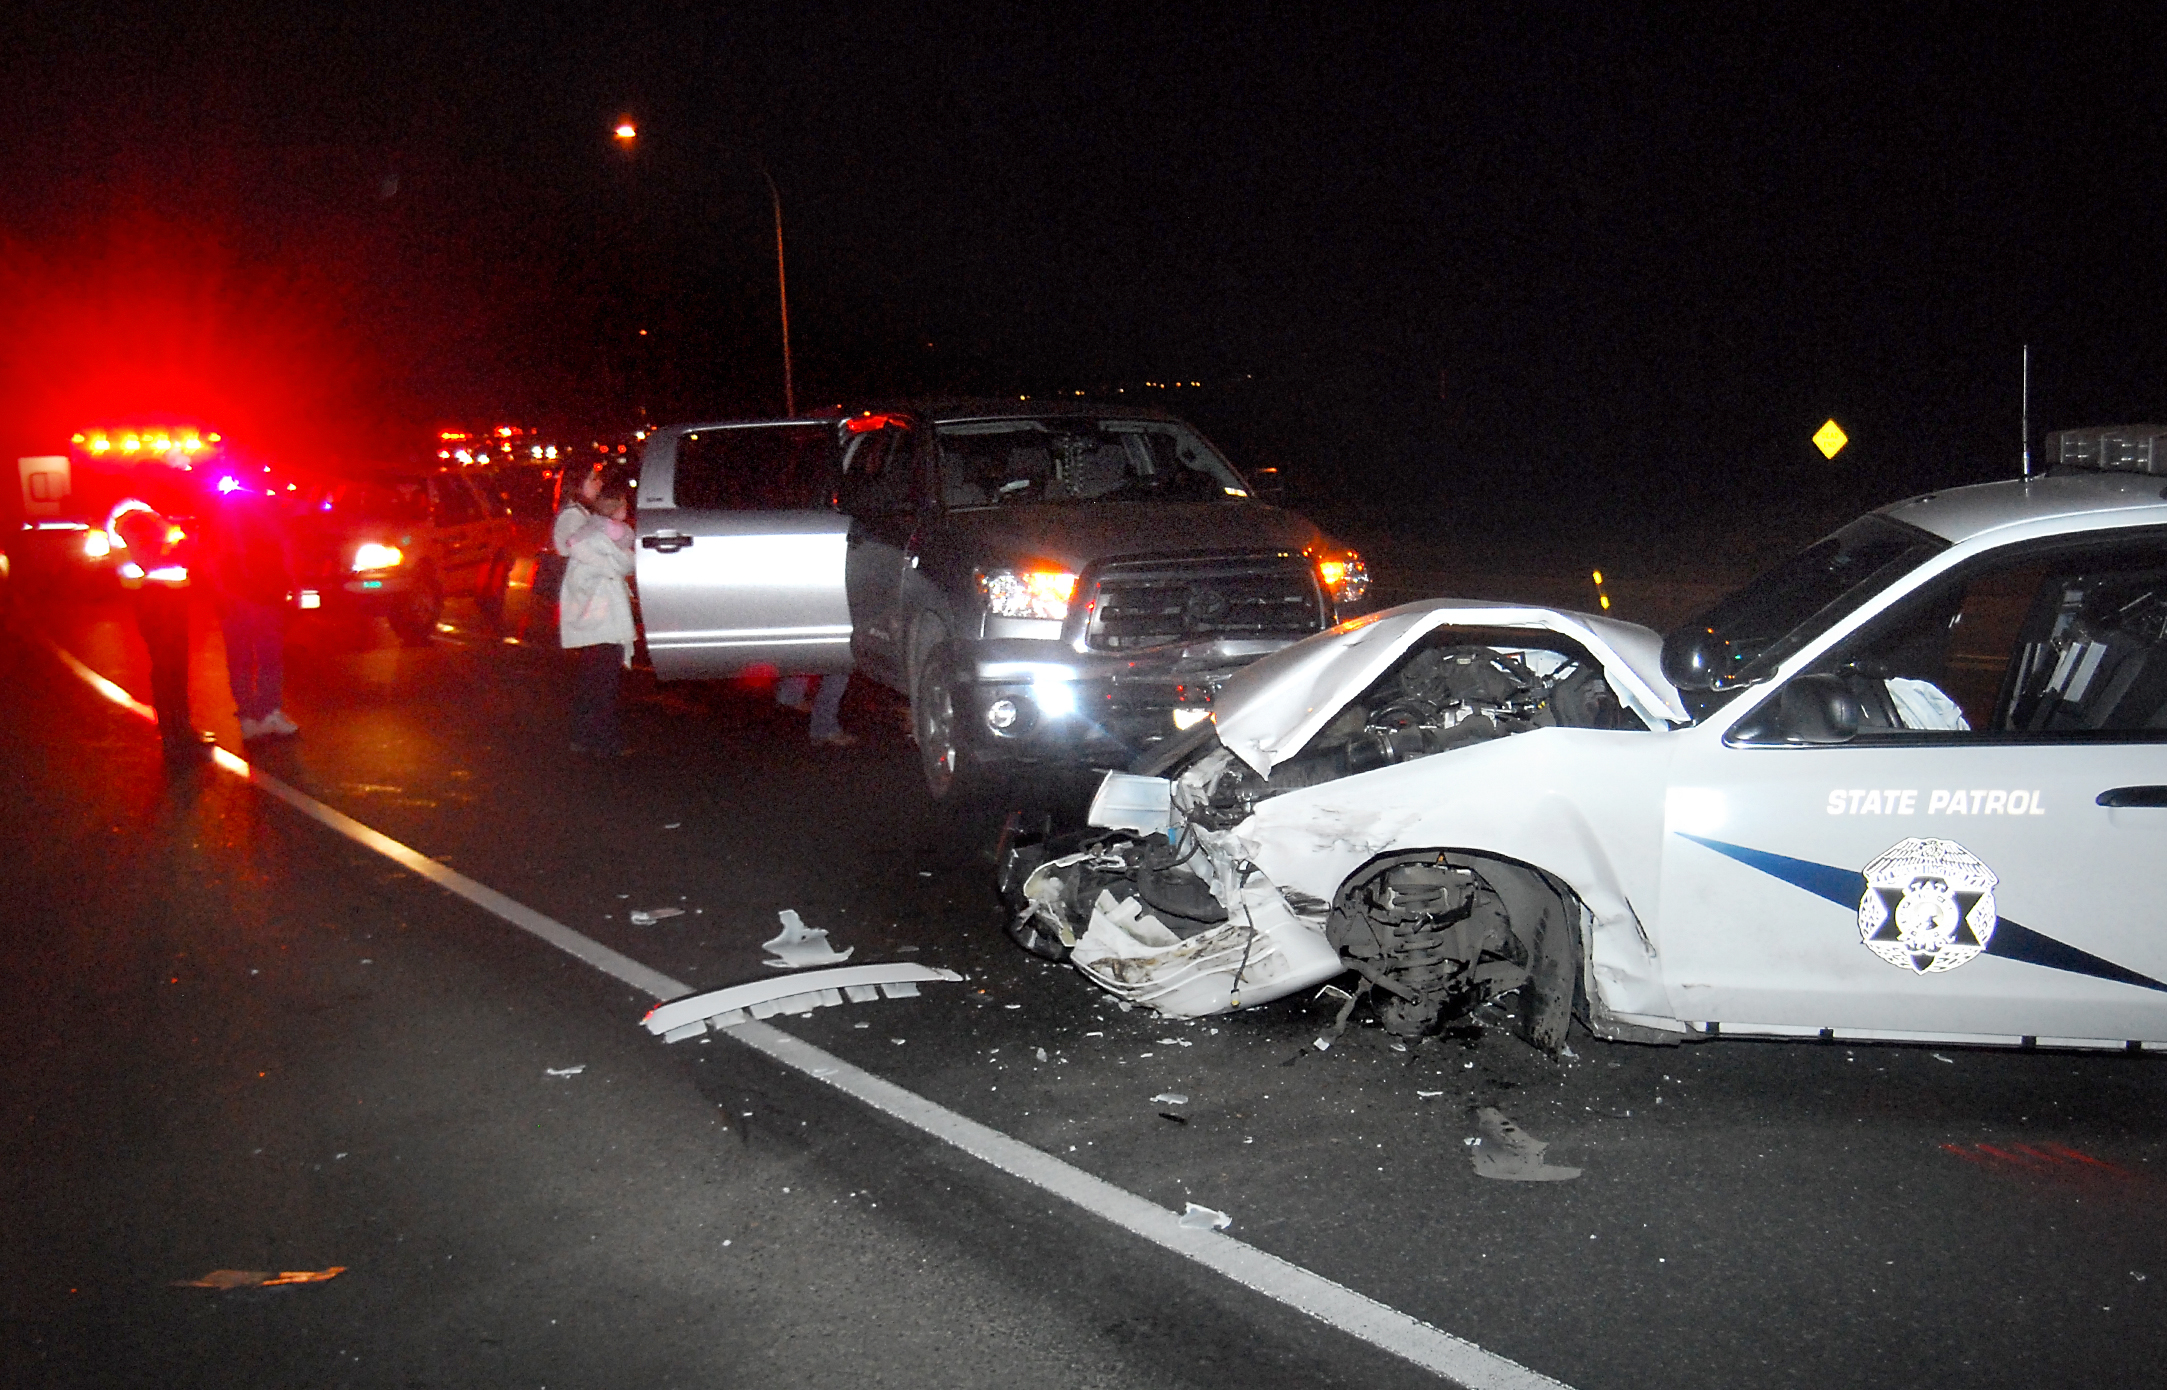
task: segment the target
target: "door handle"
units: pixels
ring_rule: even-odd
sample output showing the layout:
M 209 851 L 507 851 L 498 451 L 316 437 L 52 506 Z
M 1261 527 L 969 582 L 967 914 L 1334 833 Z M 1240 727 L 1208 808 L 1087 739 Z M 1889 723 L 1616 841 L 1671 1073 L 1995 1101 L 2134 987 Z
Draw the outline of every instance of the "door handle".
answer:
M 691 545 L 694 537 L 671 533 L 664 533 L 641 538 L 642 547 L 667 553 L 671 553 Z
M 2113 808 L 2167 808 L 2167 786 L 2157 785 L 2145 785 L 2112 788 L 2099 793 L 2095 799 L 2097 806 Z

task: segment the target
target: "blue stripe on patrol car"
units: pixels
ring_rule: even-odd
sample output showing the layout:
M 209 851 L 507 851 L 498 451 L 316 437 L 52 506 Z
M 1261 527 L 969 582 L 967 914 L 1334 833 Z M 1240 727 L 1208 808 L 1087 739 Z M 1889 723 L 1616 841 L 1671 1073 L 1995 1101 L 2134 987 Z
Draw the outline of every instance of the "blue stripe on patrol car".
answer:
M 1988 955 L 2166 992 L 2167 984 L 2047 936 L 2001 915 L 1984 951 Z M 1856 913 L 1867 883 L 1862 873 L 1679 832 L 1683 837 Z

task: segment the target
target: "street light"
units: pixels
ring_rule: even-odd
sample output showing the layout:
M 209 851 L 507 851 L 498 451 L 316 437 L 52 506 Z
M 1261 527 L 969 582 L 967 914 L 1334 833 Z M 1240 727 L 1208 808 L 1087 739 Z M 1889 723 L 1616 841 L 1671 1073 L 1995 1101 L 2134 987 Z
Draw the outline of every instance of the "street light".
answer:
M 763 162 L 759 164 L 760 171 L 770 190 L 774 218 L 783 358 L 786 400 L 786 416 L 795 418 L 794 382 L 790 342 L 781 204 L 777 187 Z
M 795 417 L 794 373 L 790 341 L 782 212 L 778 187 L 762 160 L 757 166 L 770 192 L 774 223 L 783 362 L 785 382 L 786 416 Z M 629 116 L 623 116 L 613 129 L 613 135 L 620 147 L 629 154 L 638 135 L 636 124 Z

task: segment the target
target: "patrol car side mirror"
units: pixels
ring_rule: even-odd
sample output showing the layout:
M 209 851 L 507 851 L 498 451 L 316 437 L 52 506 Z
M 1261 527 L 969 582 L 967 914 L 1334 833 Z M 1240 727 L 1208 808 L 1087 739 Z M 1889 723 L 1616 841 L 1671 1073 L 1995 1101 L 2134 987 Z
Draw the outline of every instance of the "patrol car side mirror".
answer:
M 1679 691 L 1713 689 L 1730 654 L 1730 644 L 1710 628 L 1698 624 L 1675 630 L 1664 638 L 1660 654 L 1660 667 L 1665 678 Z
M 1863 719 L 1860 703 L 1841 676 L 1829 674 L 1811 674 L 1797 677 L 1787 683 L 1779 695 L 1776 733 L 1784 742 L 1811 745 L 1833 745 L 1849 742 L 1857 735 Z

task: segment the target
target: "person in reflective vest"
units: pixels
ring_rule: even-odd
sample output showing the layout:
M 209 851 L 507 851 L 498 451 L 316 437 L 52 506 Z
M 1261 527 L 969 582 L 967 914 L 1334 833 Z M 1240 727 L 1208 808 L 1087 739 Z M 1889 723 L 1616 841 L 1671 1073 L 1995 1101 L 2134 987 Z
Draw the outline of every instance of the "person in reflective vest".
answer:
M 208 755 L 208 739 L 192 726 L 189 704 L 189 581 L 194 542 L 186 526 L 138 497 L 119 502 L 107 518 L 106 529 L 123 587 L 131 591 L 137 622 L 150 658 L 152 699 L 166 760 L 176 763 L 197 761 Z

